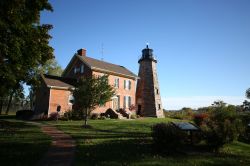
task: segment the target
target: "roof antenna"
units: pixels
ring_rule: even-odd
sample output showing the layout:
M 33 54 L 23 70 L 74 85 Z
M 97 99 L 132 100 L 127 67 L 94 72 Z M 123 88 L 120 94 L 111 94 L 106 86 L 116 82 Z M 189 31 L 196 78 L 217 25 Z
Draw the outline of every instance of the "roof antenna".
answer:
M 104 55 L 104 46 L 102 42 L 101 47 L 101 61 L 105 60 L 104 59 L 103 57 Z

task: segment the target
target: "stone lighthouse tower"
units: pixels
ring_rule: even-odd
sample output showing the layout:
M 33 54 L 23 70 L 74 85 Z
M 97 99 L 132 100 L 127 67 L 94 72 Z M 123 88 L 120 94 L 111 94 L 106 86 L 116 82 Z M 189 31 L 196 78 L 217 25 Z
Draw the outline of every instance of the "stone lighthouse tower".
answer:
M 158 80 L 156 67 L 157 61 L 154 57 L 153 53 L 153 49 L 149 49 L 148 44 L 145 49 L 142 50 L 142 56 L 139 60 L 138 63 L 140 64 L 139 69 L 139 75 L 138 73 L 139 79 L 137 83 L 136 95 L 136 99 L 137 113 L 138 114 L 145 117 L 156 117 L 160 118 L 164 117 L 162 105 Z

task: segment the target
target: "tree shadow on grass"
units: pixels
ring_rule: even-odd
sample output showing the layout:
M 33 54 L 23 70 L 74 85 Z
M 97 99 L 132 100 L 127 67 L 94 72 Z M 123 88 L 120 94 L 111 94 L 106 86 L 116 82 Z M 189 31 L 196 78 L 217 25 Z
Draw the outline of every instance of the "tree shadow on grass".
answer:
M 77 157 L 78 159 L 76 164 L 80 165 L 84 163 L 84 165 L 128 165 L 138 160 L 141 160 L 142 158 L 151 154 L 151 144 L 147 141 L 139 139 L 127 139 L 123 140 L 119 140 L 103 141 L 102 143 L 94 144 L 95 145 L 87 144 L 83 144 L 79 145 L 77 153 Z

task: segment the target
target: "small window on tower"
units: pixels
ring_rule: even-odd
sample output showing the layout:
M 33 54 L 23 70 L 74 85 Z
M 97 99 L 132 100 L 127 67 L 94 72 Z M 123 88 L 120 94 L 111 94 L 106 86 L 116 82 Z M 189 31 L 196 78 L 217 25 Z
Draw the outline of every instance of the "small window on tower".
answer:
M 161 105 L 159 103 L 158 105 L 158 110 L 160 110 L 161 109 Z

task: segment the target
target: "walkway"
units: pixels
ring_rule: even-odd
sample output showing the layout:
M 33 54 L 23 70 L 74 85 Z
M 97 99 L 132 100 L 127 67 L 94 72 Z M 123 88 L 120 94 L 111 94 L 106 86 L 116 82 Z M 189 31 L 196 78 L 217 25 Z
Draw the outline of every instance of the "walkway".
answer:
M 70 135 L 66 134 L 55 127 L 50 125 L 44 125 L 34 122 L 30 122 L 33 124 L 39 125 L 41 128 L 43 132 L 52 137 L 52 143 L 48 151 L 42 159 L 38 162 L 37 166 L 69 166 L 73 165 L 74 156 L 75 150 L 76 145 L 75 142 Z

